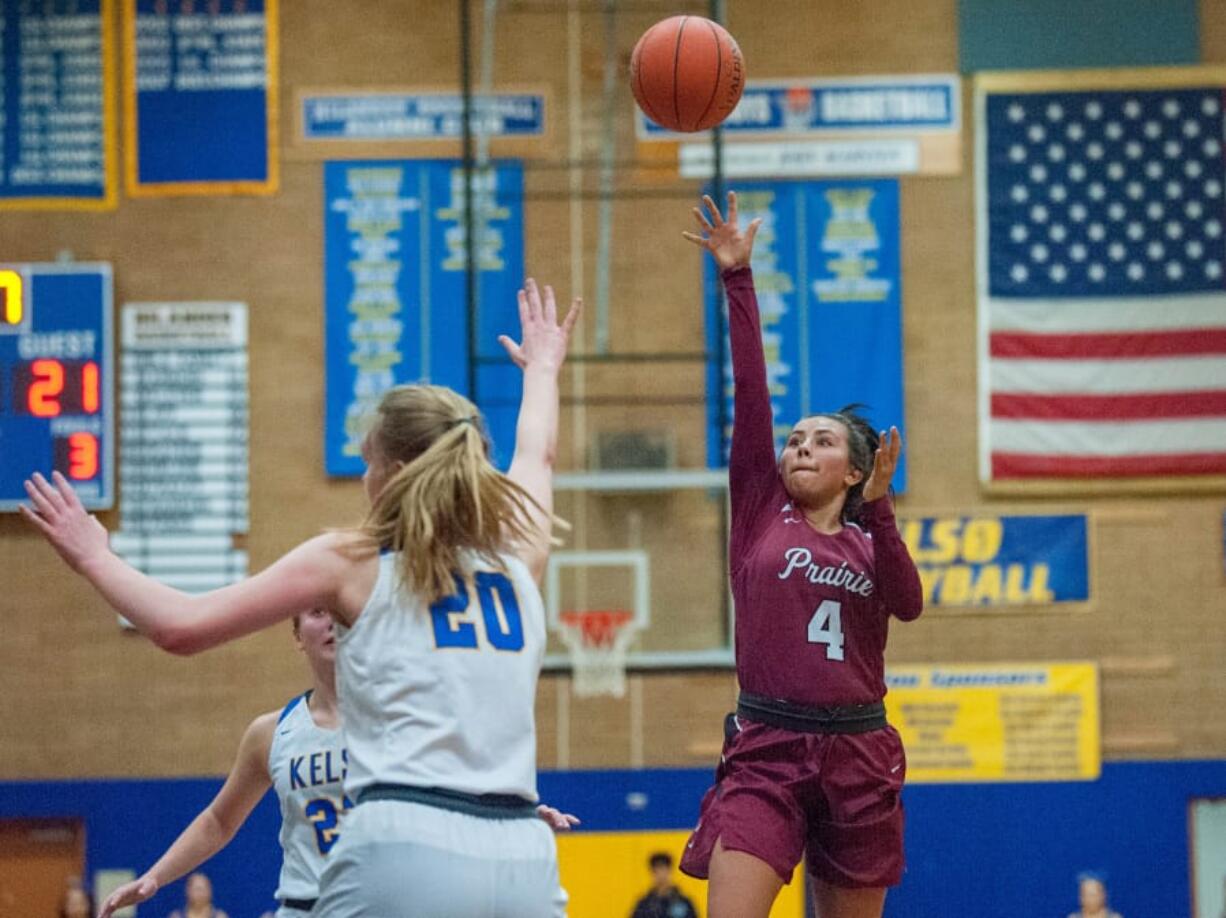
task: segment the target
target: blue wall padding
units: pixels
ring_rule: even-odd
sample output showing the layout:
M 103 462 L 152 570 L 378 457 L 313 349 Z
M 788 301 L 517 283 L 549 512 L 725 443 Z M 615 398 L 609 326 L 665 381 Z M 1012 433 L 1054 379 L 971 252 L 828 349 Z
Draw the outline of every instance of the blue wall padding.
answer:
M 1076 874 L 1087 869 L 1105 875 L 1114 908 L 1125 915 L 1189 915 L 1188 803 L 1195 797 L 1226 796 L 1226 760 L 1105 764 L 1099 781 L 1079 783 L 916 785 L 906 788 L 908 871 L 901 886 L 887 897 L 886 918 L 931 918 L 938 915 L 990 915 L 994 918 L 1030 918 L 1067 915 L 1076 908 Z M 213 796 L 221 783 L 215 779 L 0 782 L 0 818 L 78 817 L 86 824 L 88 870 L 115 868 L 145 869 Z M 686 828 L 694 821 L 701 796 L 712 776 L 712 769 L 655 769 L 651 770 L 546 772 L 539 777 L 543 800 L 582 817 L 584 831 L 630 831 Z M 271 906 L 279 864 L 277 807 L 271 795 L 263 800 L 232 844 L 205 868 L 214 880 L 217 904 L 236 916 L 257 916 Z M 177 882 L 140 910 L 141 916 L 163 916 L 183 902 L 182 884 Z

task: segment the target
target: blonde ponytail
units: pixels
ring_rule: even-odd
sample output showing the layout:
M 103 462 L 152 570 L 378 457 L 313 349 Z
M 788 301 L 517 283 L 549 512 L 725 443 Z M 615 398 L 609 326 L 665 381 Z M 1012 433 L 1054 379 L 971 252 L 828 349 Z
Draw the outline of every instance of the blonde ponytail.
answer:
M 370 433 L 372 447 L 384 461 L 404 463 L 383 486 L 361 530 L 373 545 L 400 553 L 403 585 L 432 602 L 455 591 L 453 574 L 462 569 L 462 553 L 470 550 L 497 567 L 503 567 L 498 555 L 513 544 L 533 541 L 537 536 L 530 509 L 544 512 L 531 495 L 491 465 L 479 415 L 470 401 L 449 389 L 424 384 L 392 388 L 381 400 L 375 428 Z

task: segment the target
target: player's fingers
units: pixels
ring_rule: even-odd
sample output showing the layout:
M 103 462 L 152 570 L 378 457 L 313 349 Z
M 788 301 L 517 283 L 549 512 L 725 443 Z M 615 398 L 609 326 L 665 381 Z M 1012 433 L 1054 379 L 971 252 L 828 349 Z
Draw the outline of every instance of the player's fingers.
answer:
M 39 491 L 53 507 L 61 511 L 65 509 L 66 505 L 62 496 L 58 491 L 41 473 L 35 472 L 31 479 Z
M 63 500 L 68 509 L 80 510 L 84 513 L 84 508 L 75 490 L 67 479 L 57 470 L 52 472 L 52 482 L 55 488 Z
M 24 483 L 24 488 L 33 505 L 44 521 L 56 512 L 56 508 L 47 495 L 40 487 L 37 480 L 27 479 Z
M 879 450 L 881 457 L 881 462 L 884 469 L 892 469 L 893 466 L 894 454 L 889 432 L 883 429 L 879 435 Z
M 575 297 L 570 306 L 561 326 L 564 335 L 569 338 L 582 310 L 583 302 L 581 297 Z
M 521 288 L 517 294 L 517 301 L 519 316 L 521 330 L 528 325 L 530 316 L 529 306 L 526 291 Z
M 724 225 L 724 220 L 717 206 L 713 200 L 709 195 L 704 195 L 703 200 L 711 215 L 712 222 L 716 227 Z
M 503 346 L 511 360 L 519 367 L 522 368 L 526 362 L 521 349 L 518 344 L 506 335 L 503 335 L 498 338 L 499 343 Z
M 543 310 L 541 302 L 539 290 L 534 279 L 529 277 L 525 282 L 525 286 L 530 320 L 538 320 L 542 314 Z
M 18 506 L 19 513 L 29 522 L 39 529 L 45 535 L 51 535 L 52 528 L 46 520 L 27 506 L 23 504 Z
M 746 231 L 746 235 L 748 243 L 752 247 L 756 235 L 762 223 L 762 218 L 755 218 L 749 225 Z
M 689 241 L 703 248 L 707 248 L 707 239 L 703 236 L 688 232 L 683 231 L 682 236 Z
M 735 191 L 730 190 L 727 194 L 727 218 L 728 222 L 735 225 L 737 223 L 738 215 L 737 199 Z
M 544 290 L 544 317 L 546 321 L 551 328 L 557 326 L 557 309 L 555 295 L 553 289 L 550 285 L 545 285 Z
M 713 230 L 713 226 L 701 209 L 695 206 L 692 211 L 699 226 L 700 230 L 708 232 Z

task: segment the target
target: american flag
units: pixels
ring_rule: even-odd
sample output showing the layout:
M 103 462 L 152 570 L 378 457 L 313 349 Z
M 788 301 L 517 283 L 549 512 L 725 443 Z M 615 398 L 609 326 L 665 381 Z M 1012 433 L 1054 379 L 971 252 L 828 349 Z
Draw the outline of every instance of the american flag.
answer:
M 984 481 L 1226 475 L 1226 157 L 1223 152 L 1226 81 L 1202 78 L 1177 87 L 1019 92 L 986 78 L 977 89 L 978 169 L 981 477 Z

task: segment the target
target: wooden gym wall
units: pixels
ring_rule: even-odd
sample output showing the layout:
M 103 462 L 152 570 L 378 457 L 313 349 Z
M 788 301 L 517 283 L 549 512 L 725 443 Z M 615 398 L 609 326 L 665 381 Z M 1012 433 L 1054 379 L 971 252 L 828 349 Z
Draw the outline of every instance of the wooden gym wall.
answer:
M 1226 751 L 1226 724 L 1203 713 L 1226 708 L 1221 496 L 988 501 L 977 487 L 973 194 L 968 123 L 960 177 L 902 181 L 904 324 L 911 486 L 904 512 L 1090 510 L 1096 519 L 1091 612 L 925 618 L 893 630 L 890 662 L 968 662 L 1091 659 L 1101 662 L 1104 753 L 1108 758 L 1219 757 Z M 79 260 L 108 260 L 115 265 L 116 301 L 241 300 L 251 304 L 251 559 L 256 570 L 320 528 L 358 520 L 363 504 L 358 484 L 327 481 L 322 472 L 322 172 L 318 155 L 293 145 L 292 99 L 300 87 L 455 86 L 457 69 L 456 7 L 431 0 L 291 0 L 281 15 L 282 190 L 275 198 L 125 199 L 113 214 L 6 213 L 0 221 L 0 251 L 5 261 L 46 261 L 67 249 Z M 205 774 L 226 771 L 244 724 L 301 689 L 307 680 L 286 625 L 192 659 L 170 657 L 127 632 L 13 515 L 0 518 L 4 559 L 0 691 L 7 708 L 0 722 L 0 778 Z M 567 293 L 594 287 L 596 203 L 589 199 L 575 215 L 569 197 L 575 175 L 561 166 L 573 153 L 568 115 L 568 34 L 580 31 L 581 157 L 593 163 L 599 151 L 603 22 L 592 3 L 567 16 L 564 3 L 507 0 L 500 12 L 495 83 L 548 87 L 551 134 L 530 152 L 555 166 L 529 173 L 525 225 L 528 272 Z M 751 75 L 760 77 L 955 72 L 957 65 L 956 0 L 729 1 L 727 24 L 742 46 Z M 566 675 L 545 675 L 538 697 L 540 765 L 550 767 L 703 764 L 718 748 L 721 716 L 736 696 L 731 672 L 635 674 L 626 700 L 575 700 Z M 691 351 L 701 347 L 702 317 L 698 253 L 680 239 L 695 186 L 673 185 L 671 194 L 625 195 L 615 205 L 611 332 L 614 351 Z M 665 364 L 633 371 L 617 365 L 583 370 L 585 392 L 640 396 L 702 392 L 699 367 Z M 631 407 L 605 407 L 563 417 L 561 468 L 579 467 L 594 431 L 632 426 L 643 418 Z M 652 414 L 651 424 L 677 429 L 681 465 L 700 466 L 704 449 L 701 410 Z M 1201 0 L 1204 61 L 1226 62 L 1226 2 Z M 681 512 L 648 522 L 666 526 L 675 552 L 711 533 L 711 518 Z M 662 3 L 657 11 L 640 4 L 618 16 L 624 57 L 642 29 L 676 9 Z M 622 157 L 633 151 L 629 89 L 623 84 L 617 146 Z M 455 147 L 399 147 L 383 155 L 452 155 Z M 596 188 L 591 166 L 578 177 L 583 189 Z M 623 170 L 619 190 L 642 187 Z

